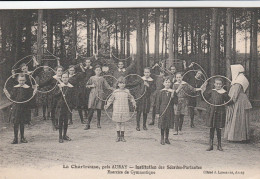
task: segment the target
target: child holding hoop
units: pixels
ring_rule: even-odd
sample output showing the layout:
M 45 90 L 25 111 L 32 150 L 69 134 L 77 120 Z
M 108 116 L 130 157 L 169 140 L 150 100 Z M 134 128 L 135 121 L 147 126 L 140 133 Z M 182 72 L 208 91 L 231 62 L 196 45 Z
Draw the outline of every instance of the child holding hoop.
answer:
M 195 88 L 188 84 L 187 82 L 183 81 L 183 75 L 181 72 L 177 72 L 176 75 L 176 81 L 173 86 L 173 88 L 176 92 L 178 97 L 178 101 L 175 107 L 175 131 L 174 135 L 178 135 L 180 132 L 178 131 L 182 131 L 182 127 L 184 119 L 184 116 L 188 114 L 188 96 L 186 95 L 187 91 L 195 92 L 201 90 L 200 88 Z
M 206 119 L 206 123 L 207 127 L 210 127 L 210 135 L 209 148 L 206 150 L 209 151 L 213 150 L 213 145 L 214 133 L 215 129 L 217 133 L 218 144 L 217 148 L 219 151 L 223 151 L 222 147 L 221 146 L 221 129 L 224 128 L 225 124 L 226 110 L 224 105 L 221 106 L 221 104 L 223 104 L 229 101 L 230 99 L 227 92 L 223 87 L 223 82 L 221 78 L 215 78 L 214 81 L 214 88 L 206 91 L 207 82 L 202 87 L 202 91 L 205 98 L 207 101 L 208 99 L 211 104 L 209 110 L 208 114 L 209 114 L 208 118 Z M 213 106 L 215 105 L 219 105 L 219 106 Z
M 116 142 L 123 141 L 121 142 L 126 142 L 126 140 L 124 138 L 125 126 L 125 122 L 129 120 L 130 118 L 129 110 L 129 106 L 128 99 L 136 109 L 136 103 L 133 96 L 130 94 L 129 90 L 125 88 L 126 84 L 126 81 L 124 77 L 119 77 L 118 81 L 118 85 L 119 89 L 114 90 L 110 98 L 109 98 L 107 103 L 104 107 L 106 110 L 113 102 L 113 113 L 112 120 L 116 122 L 117 136 Z
M 31 114 L 30 108 L 33 106 L 31 101 L 27 101 L 29 102 L 21 103 L 13 103 L 11 111 L 11 120 L 13 121 L 14 125 L 14 139 L 11 144 L 18 144 L 18 136 L 19 126 L 20 128 L 21 143 L 27 143 L 27 141 L 24 136 L 24 124 L 28 124 L 30 122 Z M 30 97 L 36 93 L 36 92 L 35 88 L 34 91 L 30 86 L 26 84 L 26 78 L 24 74 L 19 74 L 17 78 L 18 84 L 19 85 L 15 85 L 11 93 L 11 95 L 5 88 L 4 91 L 9 98 L 15 101 L 20 102 L 25 101 L 30 99 Z
M 86 130 L 90 129 L 90 124 L 95 110 L 97 110 L 97 128 L 101 128 L 100 121 L 101 117 L 101 113 L 102 105 L 103 101 L 101 100 L 104 94 L 103 88 L 104 89 L 105 88 L 112 90 L 114 89 L 108 84 L 108 83 L 101 75 L 102 69 L 101 71 L 101 66 L 97 65 L 94 70 L 95 72 L 95 76 L 90 77 L 89 81 L 88 81 L 86 86 L 87 88 L 91 88 L 89 98 L 88 105 L 89 111 L 88 118 L 88 122 L 84 130 Z
M 58 119 L 59 131 L 59 143 L 63 143 L 63 139 L 64 140 L 70 141 L 71 139 L 67 136 L 68 122 L 69 117 L 72 111 L 71 112 L 73 105 L 73 92 L 74 94 L 73 86 L 68 82 L 69 78 L 68 74 L 67 73 L 63 73 L 61 79 L 62 81 L 59 85 L 58 83 L 59 90 L 54 94 L 57 99 L 57 104 L 55 114 L 55 118 Z M 63 136 L 62 133 L 62 128 L 63 130 Z
M 168 137 L 169 137 L 169 129 L 172 129 L 174 126 L 174 101 L 178 100 L 177 99 L 177 95 L 174 90 L 171 89 L 171 80 L 170 78 L 166 78 L 163 82 L 164 88 L 159 92 L 158 96 L 156 112 L 157 114 L 157 118 L 159 118 L 158 126 L 161 131 L 161 145 L 170 144 Z M 165 139 L 164 137 L 165 135 Z
M 142 78 L 142 80 L 144 81 L 144 85 L 143 83 L 141 93 L 142 94 L 146 87 L 146 90 L 143 96 L 137 102 L 137 113 L 136 117 L 137 125 L 136 130 L 139 131 L 140 131 L 140 120 L 142 112 L 143 114 L 143 130 L 147 130 L 146 124 L 147 118 L 147 116 L 150 110 L 151 103 L 150 99 L 151 95 L 155 88 L 154 79 L 153 80 L 150 76 L 151 74 L 151 70 L 149 67 L 145 67 L 147 68 L 144 68 L 144 75 Z

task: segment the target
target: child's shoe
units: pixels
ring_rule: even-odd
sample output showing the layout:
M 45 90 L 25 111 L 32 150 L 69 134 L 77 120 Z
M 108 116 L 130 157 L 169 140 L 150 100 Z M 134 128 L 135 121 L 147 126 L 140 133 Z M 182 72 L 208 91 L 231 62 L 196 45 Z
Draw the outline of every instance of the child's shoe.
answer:
M 63 139 L 61 137 L 59 140 L 59 143 L 63 143 Z
M 170 144 L 168 137 L 167 139 L 166 137 L 165 142 L 166 144 Z
M 21 138 L 21 143 L 28 143 L 28 142 L 25 138 Z
M 64 136 L 63 139 L 64 140 L 71 141 L 71 140 L 68 136 Z
M 15 137 L 11 143 L 12 144 L 18 144 L 18 139 L 16 138 Z

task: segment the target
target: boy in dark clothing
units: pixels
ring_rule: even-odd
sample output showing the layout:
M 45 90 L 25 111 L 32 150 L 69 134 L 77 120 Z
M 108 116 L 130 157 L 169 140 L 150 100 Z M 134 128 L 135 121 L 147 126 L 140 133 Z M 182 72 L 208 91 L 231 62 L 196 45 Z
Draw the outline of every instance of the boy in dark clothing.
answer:
M 63 82 L 58 85 L 60 89 L 55 95 L 56 98 L 57 96 L 57 104 L 55 113 L 55 117 L 58 119 L 59 129 L 59 142 L 63 144 L 63 140 L 67 140 L 70 141 L 71 139 L 67 136 L 68 120 L 71 110 L 73 106 L 72 97 L 73 99 L 73 91 L 74 93 L 73 86 L 68 82 L 69 76 L 68 78 L 68 74 L 63 74 L 61 78 L 62 81 Z M 62 133 L 62 128 L 63 130 L 63 136 Z
M 18 144 L 18 134 L 19 128 L 20 126 L 21 143 L 27 143 L 27 141 L 24 136 L 24 124 L 28 124 L 30 121 L 30 117 L 31 113 L 30 109 L 32 105 L 29 100 L 29 102 L 21 103 L 13 103 L 13 105 L 11 111 L 11 118 L 14 124 L 14 139 L 12 143 L 13 144 Z M 12 91 L 10 95 L 6 89 L 4 89 L 4 90 L 7 96 L 14 101 L 21 102 L 26 101 L 30 99 L 36 92 L 36 90 L 33 90 L 29 85 L 25 84 L 26 80 L 26 79 L 25 75 L 21 74 L 20 74 L 17 79 L 19 84 L 14 86 L 13 90 Z
M 218 145 L 217 149 L 220 151 L 224 151 L 223 150 L 221 146 L 221 128 L 224 128 L 225 124 L 225 119 L 226 115 L 225 106 L 220 104 L 223 104 L 231 99 L 228 95 L 227 91 L 223 89 L 223 81 L 219 78 L 215 78 L 214 87 L 214 88 L 205 92 L 207 83 L 206 85 L 205 83 L 202 88 L 202 91 L 206 99 L 212 104 L 209 109 L 209 115 L 207 119 L 206 118 L 206 123 L 207 127 L 210 127 L 210 137 L 209 148 L 206 150 L 209 151 L 213 150 L 213 146 L 214 132 L 216 129 L 217 133 Z M 220 105 L 221 106 L 215 106 L 214 105 Z
M 144 90 L 146 90 L 144 95 L 137 101 L 137 117 L 136 115 L 137 125 L 136 130 L 139 131 L 140 131 L 140 121 L 141 115 L 143 112 L 143 129 L 146 130 L 147 130 L 146 124 L 147 118 L 148 112 L 149 114 L 151 102 L 150 101 L 150 97 L 155 88 L 154 80 L 149 76 L 151 75 L 150 68 L 145 68 L 144 71 L 144 75 L 142 78 L 144 82 L 142 87 L 141 94 L 143 94 Z

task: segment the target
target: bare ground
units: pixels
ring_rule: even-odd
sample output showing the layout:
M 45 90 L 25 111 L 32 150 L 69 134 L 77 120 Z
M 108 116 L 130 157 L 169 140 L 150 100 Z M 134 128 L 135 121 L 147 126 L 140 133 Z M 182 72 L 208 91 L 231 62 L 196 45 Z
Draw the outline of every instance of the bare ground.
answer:
M 101 129 L 96 128 L 96 118 L 94 117 L 90 130 L 84 130 L 84 125 L 79 122 L 78 114 L 74 110 L 73 118 L 75 123 L 69 126 L 68 135 L 73 140 L 69 142 L 58 143 L 58 131 L 53 131 L 51 125 L 51 120 L 44 121 L 39 117 L 33 119 L 33 125 L 25 128 L 25 133 L 28 143 L 15 145 L 10 144 L 13 138 L 13 129 L 11 124 L 2 122 L 0 130 L 1 141 L 0 146 L 0 174 L 2 169 L 28 168 L 37 170 L 50 169 L 54 167 L 62 168 L 65 165 L 70 165 L 74 164 L 81 165 L 110 165 L 119 164 L 131 166 L 140 165 L 181 165 L 201 166 L 203 170 L 235 168 L 237 170 L 254 170 L 259 172 L 260 166 L 260 148 L 259 144 L 253 144 L 231 143 L 224 140 L 222 145 L 224 150 L 223 152 L 216 150 L 216 135 L 214 150 L 209 152 L 205 151 L 208 146 L 208 140 L 209 132 L 208 128 L 204 127 L 204 122 L 196 117 L 195 122 L 195 128 L 189 128 L 189 117 L 185 118 L 183 131 L 183 135 L 173 136 L 173 130 L 170 131 L 170 140 L 171 144 L 162 146 L 160 143 L 160 131 L 157 126 L 148 126 L 148 131 L 141 130 L 139 132 L 135 130 L 135 120 L 133 119 L 127 122 L 125 138 L 128 142 L 115 142 L 116 136 L 115 124 L 107 117 L 105 113 L 102 113 Z M 148 119 L 152 118 L 149 115 Z

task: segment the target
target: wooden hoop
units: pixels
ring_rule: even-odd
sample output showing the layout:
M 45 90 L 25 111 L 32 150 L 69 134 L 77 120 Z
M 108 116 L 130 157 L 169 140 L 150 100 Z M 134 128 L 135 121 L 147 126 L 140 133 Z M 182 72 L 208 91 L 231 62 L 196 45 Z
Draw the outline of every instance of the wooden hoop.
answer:
M 12 100 L 9 96 L 9 95 L 6 94 L 5 90 L 4 91 L 4 92 L 6 96 L 10 101 L 14 103 L 21 104 L 28 102 L 34 97 L 36 93 L 33 92 L 33 93 L 32 97 L 27 100 L 19 102 L 17 101 Z M 12 75 L 6 80 L 6 81 L 4 85 L 4 89 L 7 89 L 6 88 L 7 82 L 14 76 Z M 36 84 L 36 80 L 31 76 L 27 74 L 24 75 L 27 75 L 33 79 L 35 83 L 36 85 L 37 83 Z M 22 74 L 24 73 L 15 73 L 14 75 L 17 75 Z M 36 89 L 33 90 L 35 91 L 36 90 L 37 92 L 37 85 L 36 86 Z
M 47 91 L 41 91 L 37 89 L 37 91 L 40 93 L 44 93 L 42 94 L 48 93 L 54 90 L 58 83 L 58 82 L 57 80 L 55 86 L 51 89 Z M 31 73 L 31 77 L 33 73 L 38 69 L 42 67 L 46 67 L 44 66 L 40 66 L 36 68 L 35 68 L 33 72 Z M 55 70 L 48 66 L 47 67 L 53 71 L 55 74 Z M 36 84 L 38 85 L 37 82 Z
M 112 120 L 112 118 L 108 113 L 106 109 L 104 109 L 106 114 L 108 117 L 108 118 Z M 109 98 L 111 97 L 112 93 L 107 97 L 107 98 L 105 102 L 105 106 L 106 105 Z M 132 119 L 133 115 L 134 116 L 136 109 L 135 107 L 133 113 L 128 120 Z M 126 93 L 126 92 L 125 91 L 125 93 Z
M 143 94 L 139 97 L 135 99 L 136 101 L 140 99 L 145 95 L 146 91 L 146 86 L 145 86 Z M 125 79 L 130 76 L 133 75 L 135 75 L 139 77 L 144 81 L 140 75 L 136 74 L 130 74 L 128 75 L 127 75 L 124 77 Z
M 206 100 L 204 96 L 202 91 L 201 90 L 201 94 L 205 102 L 210 105 L 218 107 L 221 106 L 223 106 L 229 103 L 232 99 L 231 97 L 230 100 L 222 104 L 216 105 L 211 103 Z M 209 80 L 216 77 L 221 77 L 227 79 L 231 84 L 231 80 L 224 76 L 220 75 L 216 75 L 212 76 L 205 81 L 203 85 Z

